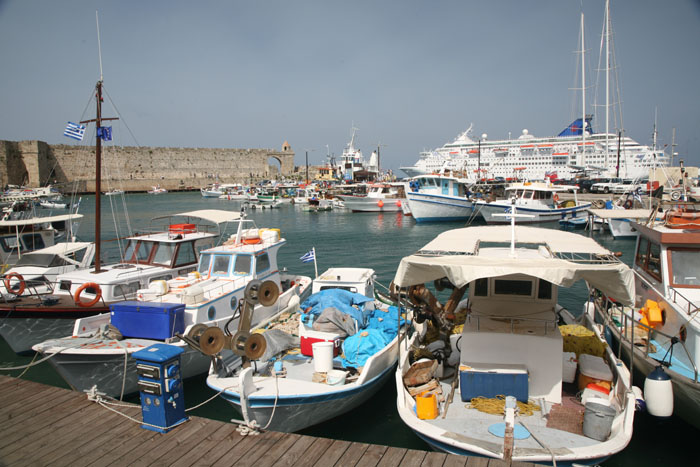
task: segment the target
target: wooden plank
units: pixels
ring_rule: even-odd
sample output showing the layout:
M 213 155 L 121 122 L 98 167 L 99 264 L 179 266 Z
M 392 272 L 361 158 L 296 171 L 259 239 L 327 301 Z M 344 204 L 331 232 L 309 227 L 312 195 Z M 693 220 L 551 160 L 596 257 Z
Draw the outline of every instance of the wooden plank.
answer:
M 189 436 L 185 439 L 177 440 L 175 448 L 169 449 L 163 453 L 164 455 L 158 458 L 153 465 L 162 465 L 166 464 L 171 465 L 187 453 L 193 451 L 197 451 L 206 437 L 214 432 L 222 425 L 218 423 L 211 423 L 214 421 L 196 417 L 192 417 L 187 423 L 197 423 L 201 425 L 195 435 Z
M 308 452 L 310 447 L 318 439 L 310 436 L 294 435 L 293 442 L 291 446 L 284 452 L 278 458 L 274 464 L 276 466 L 292 466 L 301 459 L 308 463 Z
M 418 450 L 408 449 L 401 462 L 401 467 L 419 467 L 421 466 L 427 452 Z
M 138 447 L 148 442 L 154 438 L 160 436 L 160 434 L 156 432 L 139 428 L 138 430 L 132 429 L 128 431 L 133 435 L 125 442 L 108 452 L 105 452 L 103 456 L 97 459 L 92 463 L 87 465 L 97 467 L 106 466 L 115 463 L 119 465 L 118 461 L 124 458 L 129 453 Z M 125 462 L 120 465 L 127 465 Z
M 384 453 L 381 459 L 377 465 L 380 467 L 392 467 L 400 464 L 402 460 L 408 451 L 406 448 L 389 447 Z
M 231 457 L 237 458 L 251 448 L 255 443 L 255 435 L 242 436 L 239 432 L 235 430 L 236 426 L 232 425 L 234 429 L 227 437 L 218 443 L 192 464 L 196 466 L 209 466 L 218 461 L 222 461 L 225 465 L 225 460 L 222 460 L 227 454 L 235 449 L 234 453 Z M 234 465 L 233 462 L 229 464 Z
M 425 457 L 422 466 L 425 467 L 441 467 L 444 463 L 447 455 L 443 453 L 433 452 L 428 452 Z
M 226 466 L 235 464 L 237 466 L 255 466 L 258 458 L 270 449 L 281 438 L 286 434 L 272 431 L 262 433 L 258 435 L 247 435 L 254 439 L 254 443 L 243 450 L 242 442 L 237 445 L 218 460 L 213 466 Z
M 326 438 L 316 438 L 305 454 L 302 459 L 298 460 L 294 466 L 300 466 L 313 465 L 319 467 L 326 467 L 333 466 L 351 444 L 349 441 L 333 440 Z
M 487 467 L 489 464 L 490 458 L 475 456 L 470 456 L 468 457 L 467 458 L 467 467 Z
M 50 392 L 41 391 L 32 398 L 16 404 L 10 404 L 2 407 L 2 412 L 0 412 L 0 432 L 10 426 L 16 424 L 18 420 L 24 422 L 37 415 L 50 410 L 56 405 L 60 403 L 64 403 L 74 398 L 74 394 L 68 391 L 57 394 Z
M 336 465 L 348 466 L 352 466 L 356 465 L 365 452 L 369 447 L 369 445 L 364 443 L 352 442 L 343 453 L 343 454 L 338 460 Z
M 443 467 L 464 467 L 468 464 L 468 460 L 472 458 L 470 457 L 451 454 L 446 457 Z
M 287 453 L 301 437 L 300 435 L 285 433 L 280 438 L 275 444 L 268 449 L 259 457 L 249 464 L 258 467 L 264 467 L 278 465 L 277 461 L 284 457 Z M 243 465 L 248 464 L 245 461 Z
M 366 450 L 363 455 L 356 464 L 357 467 L 372 467 L 377 465 L 388 448 L 389 447 L 385 446 L 370 444 Z
M 238 442 L 242 437 L 231 438 L 227 441 L 225 441 L 230 434 L 235 433 L 235 427 L 233 424 L 211 421 L 218 427 L 213 433 L 205 437 L 201 442 L 199 447 L 183 455 L 173 463 L 171 467 L 187 467 L 194 464 L 196 460 L 200 459 L 203 454 L 218 446 L 223 442 L 232 443 Z

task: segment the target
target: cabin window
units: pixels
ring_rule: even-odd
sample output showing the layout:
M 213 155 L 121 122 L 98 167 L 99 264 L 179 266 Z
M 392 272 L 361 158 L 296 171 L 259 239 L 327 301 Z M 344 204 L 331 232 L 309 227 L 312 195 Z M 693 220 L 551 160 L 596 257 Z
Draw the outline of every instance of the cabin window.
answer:
M 214 257 L 211 274 L 214 275 L 228 275 L 231 257 L 228 255 L 215 255 Z
M 642 268 L 646 269 L 646 257 L 648 253 L 649 242 L 645 237 L 640 237 L 637 252 L 635 259 L 636 264 Z
M 125 284 L 116 285 L 114 289 L 114 298 L 126 299 L 131 298 L 137 291 L 140 287 L 140 283 L 137 281 Z
M 247 275 L 251 273 L 251 269 L 252 257 L 251 255 L 237 255 L 235 260 L 234 269 L 234 274 L 239 275 Z
M 486 297 L 488 294 L 488 278 L 482 278 L 478 279 L 474 282 L 474 296 L 482 297 Z
M 510 280 L 496 279 L 494 282 L 494 295 L 505 295 L 528 296 L 532 296 L 532 281 L 526 280 Z
M 31 251 L 39 249 L 45 248 L 45 244 L 40 234 L 36 233 L 34 234 L 27 234 L 22 236 L 22 241 L 23 245 L 27 250 Z
M 694 249 L 674 249 L 669 250 L 670 269 L 671 282 L 673 286 L 684 287 L 700 287 L 700 269 L 697 267 L 700 262 L 700 250 Z
M 660 258 L 661 254 L 661 249 L 660 245 L 655 243 L 651 243 L 649 248 L 649 252 L 647 264 L 647 269 L 650 274 L 655 277 L 659 280 L 661 280 L 661 262 Z
M 264 271 L 268 270 L 270 267 L 270 262 L 268 253 L 264 253 L 257 256 L 256 261 L 256 274 L 259 274 Z
M 196 262 L 196 256 L 195 252 L 193 248 L 193 243 L 185 243 L 181 244 L 178 250 L 175 262 L 175 266 L 181 266 L 189 264 Z
M 124 261 L 128 262 L 147 263 L 153 246 L 153 242 L 130 241 L 127 245 L 124 256 Z
M 171 266 L 173 258 L 174 251 L 176 247 L 176 244 L 169 244 L 161 243 L 156 246 L 155 253 L 152 263 L 167 266 Z
M 538 282 L 538 294 L 537 298 L 543 300 L 550 300 L 552 297 L 552 285 L 550 282 L 540 279 Z
M 198 272 L 203 275 L 207 274 L 209 270 L 211 259 L 211 254 L 201 254 L 198 268 Z

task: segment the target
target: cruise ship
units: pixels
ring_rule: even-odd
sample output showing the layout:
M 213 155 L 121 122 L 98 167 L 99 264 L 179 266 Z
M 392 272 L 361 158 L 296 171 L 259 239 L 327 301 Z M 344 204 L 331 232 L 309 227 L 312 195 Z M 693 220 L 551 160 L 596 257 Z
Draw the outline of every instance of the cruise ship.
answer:
M 647 177 L 651 168 L 669 165 L 669 157 L 660 150 L 645 146 L 626 136 L 619 137 L 613 133 L 592 133 L 592 115 L 586 115 L 585 132 L 582 118 L 578 118 L 556 136 L 536 137 L 524 129 L 517 139 L 489 140 L 484 137 L 476 141 L 470 137 L 471 126 L 454 140 L 435 150 L 422 153 L 420 158 L 413 166 L 400 168 L 408 177 L 429 173 L 438 173 L 447 171 L 461 172 L 471 180 L 501 178 L 508 179 L 542 179 L 556 175 L 556 178 L 569 179 L 585 173 L 605 177 L 617 176 L 627 179 L 642 179 Z M 619 158 L 619 175 L 617 170 Z

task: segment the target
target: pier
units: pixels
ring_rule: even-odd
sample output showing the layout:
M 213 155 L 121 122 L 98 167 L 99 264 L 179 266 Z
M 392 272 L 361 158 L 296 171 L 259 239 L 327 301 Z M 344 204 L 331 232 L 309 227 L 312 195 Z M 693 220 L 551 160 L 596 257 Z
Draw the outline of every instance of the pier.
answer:
M 137 404 L 121 404 L 113 409 L 130 416 L 131 420 L 87 398 L 86 394 L 6 376 L 0 377 L 0 465 L 104 466 L 111 465 L 152 465 L 185 466 L 248 465 L 259 467 L 279 465 L 294 466 L 363 466 L 500 467 L 506 466 L 529 467 L 535 464 L 515 462 L 511 464 L 500 460 L 463 456 L 276 432 L 266 432 L 256 435 L 241 435 L 236 425 L 194 416 L 165 435 L 140 428 L 141 408 Z

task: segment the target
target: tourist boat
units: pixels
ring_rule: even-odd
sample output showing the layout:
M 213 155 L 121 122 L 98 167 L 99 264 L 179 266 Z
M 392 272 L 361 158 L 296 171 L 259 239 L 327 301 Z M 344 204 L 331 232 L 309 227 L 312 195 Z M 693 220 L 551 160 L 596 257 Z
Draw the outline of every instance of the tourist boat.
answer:
M 246 189 L 246 188 L 239 184 L 228 184 L 220 186 L 220 193 L 217 197 L 222 200 L 235 201 L 247 201 L 251 199 L 251 195 Z
M 10 322 L 3 327 L 12 330 L 13 335 L 5 338 L 16 353 L 30 352 L 31 346 L 46 339 L 70 335 L 75 319 L 107 312 L 110 304 L 136 298 L 137 290 L 147 287 L 151 281 L 173 279 L 195 271 L 201 249 L 213 248 L 219 241 L 223 225 L 240 219 L 239 213 L 216 210 L 201 210 L 157 217 L 152 220 L 149 233 L 131 236 L 126 239 L 126 245 L 120 262 L 100 266 L 99 273 L 96 268 L 81 269 L 58 275 L 49 290 L 36 293 L 32 288 L 26 288 L 11 301 L 0 302 L 0 319 Z M 38 327 L 47 330 L 35 335 L 34 332 Z
M 631 439 L 636 398 L 631 386 L 629 371 L 615 356 L 586 312 L 577 324 L 572 315 L 558 304 L 559 290 L 581 280 L 624 303 L 634 303 L 633 272 L 612 253 L 589 238 L 572 232 L 512 224 L 508 226 L 481 226 L 444 231 L 415 254 L 402 258 L 393 282 L 403 296 L 402 302 L 414 307 L 416 328 L 399 345 L 399 359 L 396 373 L 397 407 L 402 421 L 434 449 L 454 454 L 483 456 L 511 461 L 560 464 L 596 463 L 625 448 Z M 436 290 L 453 289 L 443 306 L 425 287 L 434 284 Z M 576 359 L 580 361 L 578 381 L 575 385 Z M 575 396 L 582 391 L 583 403 Z M 462 299 L 468 287 L 468 299 Z M 424 329 L 428 322 L 433 331 Z
M 125 193 L 124 190 L 120 189 L 113 189 L 104 193 L 102 193 L 106 196 L 112 196 L 121 195 Z
M 666 396 L 672 398 L 664 406 L 661 402 L 657 407 L 645 388 L 648 410 L 652 415 L 669 416 L 671 411 L 695 427 L 700 428 L 700 382 L 698 371 L 700 360 L 700 323 L 697 318 L 700 305 L 700 277 L 697 272 L 700 259 L 700 204 L 685 202 L 668 203 L 664 206 L 670 207 L 661 221 L 653 220 L 633 223 L 634 229 L 639 232 L 634 259 L 636 298 L 633 308 L 621 305 L 611 296 L 599 296 L 598 301 L 602 308 L 608 311 L 606 324 L 616 342 L 615 348 L 629 361 L 631 354 L 635 371 L 644 378 L 660 366 L 670 380 L 671 388 L 667 388 Z
M 200 187 L 200 192 L 202 197 L 207 198 L 219 198 L 223 193 L 222 185 L 218 183 L 214 183 L 201 188 Z
M 52 355 L 50 362 L 71 387 L 79 391 L 86 391 L 95 386 L 97 391 L 116 397 L 138 391 L 136 363 L 130 356 L 134 352 L 159 342 L 186 348 L 181 357 L 180 374 L 185 378 L 207 372 L 211 359 L 196 349 L 187 347 L 187 336 L 198 339 L 201 328 L 215 327 L 222 333 L 235 329 L 240 313 L 239 306 L 243 301 L 249 285 L 261 294 L 274 296 L 273 302 L 256 304 L 251 322 L 255 324 L 276 314 L 288 307 L 298 307 L 299 297 L 311 283 L 310 278 L 289 274 L 280 270 L 277 260 L 278 251 L 286 242 L 277 229 L 258 229 L 254 222 L 241 216 L 236 234 L 222 245 L 202 250 L 196 270 L 186 275 L 153 279 L 146 288 L 138 289 L 135 301 L 125 301 L 111 305 L 110 312 L 76 320 L 71 336 L 45 341 L 33 346 L 34 350 L 46 356 Z
M 343 201 L 344 207 L 354 212 L 400 212 L 402 204 L 406 202 L 406 194 L 403 183 L 377 183 L 368 186 L 368 192 L 364 195 L 360 196 L 356 195 L 345 195 L 339 194 L 335 196 Z
M 591 207 L 591 202 L 578 202 L 576 195 L 577 187 L 540 182 L 524 182 L 512 184 L 506 188 L 506 199 L 491 201 L 477 200 L 474 204 L 474 210 L 481 215 L 488 224 L 505 223 L 511 221 L 501 214 L 512 212 L 513 204 L 521 214 L 526 214 L 530 217 L 518 219 L 518 223 L 527 223 L 550 222 L 577 216 L 584 214 L 585 210 Z M 574 190 L 574 199 L 559 203 L 559 193 L 565 192 L 569 190 Z
M 295 197 L 294 195 L 293 200 L 293 204 L 298 204 L 302 205 L 304 204 L 308 204 L 310 199 L 319 195 L 314 189 L 310 187 L 306 187 L 302 188 L 301 187 L 296 189 Z
M 157 185 L 152 187 L 152 190 L 150 190 L 146 193 L 150 194 L 155 195 L 163 194 L 167 193 L 167 189 L 163 188 L 159 185 Z
M 249 365 L 240 366 L 241 357 L 230 351 L 225 351 L 216 359 L 207 379 L 207 385 L 216 391 L 238 411 L 243 414 L 243 423 L 250 428 L 289 432 L 298 431 L 338 416 L 355 408 L 374 395 L 391 376 L 397 359 L 398 332 L 405 324 L 404 318 L 399 326 L 399 310 L 374 299 L 374 270 L 362 268 L 330 268 L 313 281 L 312 294 L 301 306 L 304 311 L 284 313 L 258 327 L 254 332 L 261 332 L 270 350 L 248 361 Z M 342 347 L 343 358 L 336 356 Z
M 466 180 L 446 175 L 436 174 L 428 174 L 414 177 L 409 179 L 406 195 L 411 214 L 417 222 L 450 221 L 466 220 L 470 218 L 473 212 L 473 205 L 469 197 L 468 185 Z

